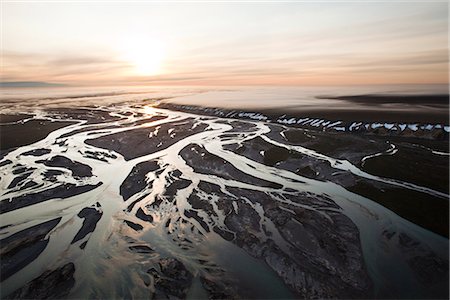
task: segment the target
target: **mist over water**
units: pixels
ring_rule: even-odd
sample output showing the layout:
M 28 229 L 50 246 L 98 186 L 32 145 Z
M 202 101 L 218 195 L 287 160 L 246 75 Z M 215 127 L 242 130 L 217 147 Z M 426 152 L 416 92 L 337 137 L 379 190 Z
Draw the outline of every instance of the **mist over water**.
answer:
M 411 122 L 405 125 L 418 124 L 416 130 L 396 124 L 397 131 L 412 132 L 407 137 L 395 134 L 383 123 L 384 131 L 364 135 L 346 127 L 348 132 L 328 132 L 332 123 L 320 122 L 320 130 L 305 129 L 282 116 L 291 110 L 297 115 L 319 109 L 354 110 L 354 121 L 361 119 L 360 110 L 417 110 L 418 105 L 396 104 L 371 105 L 316 97 L 377 94 L 447 94 L 447 86 L 373 86 L 369 87 L 332 87 L 276 88 L 224 87 L 90 88 L 2 89 L 1 106 L 2 157 L 0 161 L 0 237 L 2 259 L 1 296 L 13 298 L 161 298 L 166 297 L 193 298 L 331 298 L 448 298 L 448 123 Z M 277 121 L 253 120 L 237 115 L 227 118 L 225 114 L 237 109 L 254 112 L 280 111 Z M 199 114 L 186 111 L 190 106 L 223 108 L 223 117 L 203 111 Z M 442 114 L 442 107 L 424 104 L 421 109 Z M 37 130 L 47 133 L 38 139 L 26 136 L 36 134 Z M 19 133 L 23 135 L 6 140 L 5 134 Z M 425 134 L 431 131 L 440 133 L 432 138 Z M 177 110 L 163 109 L 164 105 L 173 105 Z
M 86 105 L 104 102 L 118 103 L 130 100 L 153 99 L 152 98 L 197 95 L 191 104 L 195 103 L 210 106 L 225 106 L 238 104 L 244 107 L 254 107 L 262 109 L 269 107 L 279 107 L 302 104 L 299 100 L 312 104 L 316 96 L 335 96 L 369 94 L 447 94 L 449 90 L 448 85 L 443 84 L 427 85 L 414 85 L 390 85 L 324 86 L 285 87 L 225 86 L 210 87 L 206 86 L 149 86 L 97 87 L 72 87 L 12 88 L 2 87 L 0 97 L 3 105 L 16 101 L 29 100 L 48 100 L 39 102 L 39 104 L 60 105 L 66 100 L 71 105 Z M 75 98 L 83 101 L 72 101 Z M 28 101 L 27 105 L 34 105 Z M 207 93 L 206 97 L 201 94 Z

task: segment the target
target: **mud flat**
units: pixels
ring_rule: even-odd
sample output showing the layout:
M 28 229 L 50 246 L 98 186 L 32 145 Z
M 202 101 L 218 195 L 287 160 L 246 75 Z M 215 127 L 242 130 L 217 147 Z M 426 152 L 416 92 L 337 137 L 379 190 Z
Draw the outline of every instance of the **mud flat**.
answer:
M 348 132 L 372 135 L 415 137 L 431 139 L 448 140 L 450 131 L 449 120 L 449 94 L 401 95 L 366 94 L 366 95 L 332 96 L 316 96 L 307 100 L 275 101 L 271 103 L 263 102 L 260 107 L 254 107 L 258 101 L 249 102 L 243 99 L 242 103 L 222 101 L 211 101 L 207 104 L 194 97 L 183 97 L 160 101 L 158 107 L 200 114 L 239 119 L 257 120 L 309 129 L 332 132 Z M 215 103 L 212 107 L 210 103 Z
M 0 161 L 0 252 L 2 256 L 1 298 L 27 298 L 309 298 L 448 298 L 448 213 L 449 209 L 448 180 L 449 144 L 445 137 L 447 124 L 434 124 L 431 129 L 420 123 L 412 134 L 394 134 L 383 124 L 378 131 L 363 135 L 351 119 L 344 131 L 324 129 L 324 120 L 312 122 L 307 128 L 285 116 L 271 120 L 261 113 L 229 111 L 218 109 L 169 106 L 178 111 L 138 103 L 131 105 L 50 110 L 2 118 L 15 127 L 40 121 L 43 134 L 36 134 L 20 143 L 4 144 L 4 156 Z M 440 130 L 442 136 L 418 135 L 420 130 L 424 132 Z M 5 131 L 5 139 L 12 138 L 17 130 Z M 400 132 L 403 123 L 395 123 Z
M 0 120 L 0 151 L 2 152 L 5 150 L 31 144 L 42 139 L 55 130 L 74 123 L 71 122 L 56 122 L 40 119 L 35 119 L 30 115 L 1 115 Z

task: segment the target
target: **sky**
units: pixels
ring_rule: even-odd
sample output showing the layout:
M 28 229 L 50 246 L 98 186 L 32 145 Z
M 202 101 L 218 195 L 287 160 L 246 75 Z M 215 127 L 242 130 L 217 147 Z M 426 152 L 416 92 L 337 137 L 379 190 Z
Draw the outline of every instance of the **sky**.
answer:
M 448 2 L 417 2 L 240 2 L 229 3 L 199 2 L 52 2 L 23 2 L 1 1 L 1 81 L 41 81 L 74 85 L 293 85 L 423 84 L 448 83 Z

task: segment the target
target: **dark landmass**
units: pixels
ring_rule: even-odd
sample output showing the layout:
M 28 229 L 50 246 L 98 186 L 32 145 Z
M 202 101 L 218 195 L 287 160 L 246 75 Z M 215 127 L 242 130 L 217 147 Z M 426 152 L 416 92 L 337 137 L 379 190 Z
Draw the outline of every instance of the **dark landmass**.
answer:
M 20 81 L 7 82 L 4 81 L 0 82 L 0 87 L 9 88 L 18 88 L 25 87 L 23 88 L 32 87 L 64 87 L 68 85 L 64 84 L 61 84 L 44 82 L 30 81 L 24 81 L 18 82 Z
M 24 123 L 8 124 L 0 124 L 0 149 L 1 151 L 23 146 L 31 144 L 43 139 L 50 133 L 56 130 L 67 126 L 73 124 L 73 122 L 62 121 L 54 122 L 49 121 L 45 120 L 31 120 Z
M 274 127 L 271 137 L 283 143 L 298 144 L 333 158 L 346 159 L 371 174 L 392 178 L 430 187 L 443 192 L 448 192 L 448 171 L 449 155 L 429 155 L 432 150 L 446 153 L 450 152 L 448 141 L 440 141 L 416 138 L 400 137 L 393 136 L 388 139 L 381 137 L 373 136 L 367 137 L 346 133 L 335 134 L 316 131 L 305 131 L 294 129 L 288 129 L 283 131 L 285 139 L 275 133 L 282 131 Z M 389 150 L 391 142 L 399 152 L 392 156 L 385 152 Z M 361 159 L 375 153 L 385 153 L 382 155 L 371 158 L 363 163 Z M 284 153 L 277 149 L 275 156 Z M 354 149 L 357 144 L 359 149 Z M 397 166 L 392 169 L 392 165 Z
M 157 161 L 146 161 L 148 162 L 143 162 L 136 165 L 124 181 L 120 187 L 120 193 L 125 201 L 138 192 L 139 192 L 148 186 L 151 188 L 151 183 L 147 184 L 145 175 L 150 172 L 158 170 L 159 168 Z
M 20 208 L 38 203 L 52 199 L 56 199 L 60 198 L 62 199 L 70 197 L 76 195 L 81 194 L 99 187 L 103 183 L 99 183 L 95 185 L 87 185 L 77 186 L 73 184 L 64 183 L 55 187 L 48 189 L 44 191 L 21 195 L 16 197 L 12 197 L 12 199 L 5 199 L 0 202 L 0 213 L 4 213 Z
M 6 299 L 62 299 L 66 297 L 75 284 L 74 274 L 75 272 L 75 267 L 73 263 L 68 263 L 63 266 L 53 271 L 48 270 L 38 277 L 26 284 L 26 285 L 7 296 Z
M 105 122 L 106 119 L 103 113 L 97 116 L 93 116 L 92 112 L 88 117 L 89 119 L 89 123 L 91 124 L 95 124 L 100 123 L 97 128 L 96 126 L 97 131 L 101 131 L 121 127 L 118 125 L 101 125 L 101 123 Z M 142 124 L 150 123 L 154 121 L 155 121 L 167 118 L 164 116 L 155 116 L 150 118 L 123 125 L 124 126 L 134 126 Z M 89 130 L 92 134 L 92 128 L 81 128 L 83 129 L 78 129 L 61 135 L 59 138 L 66 138 L 82 132 L 89 132 Z M 76 118 L 82 118 L 80 119 L 86 118 L 86 115 L 80 115 L 76 116 Z M 71 118 L 75 117 L 72 114 Z
M 33 115 L 21 114 L 9 115 L 11 114 L 0 114 L 0 125 L 4 125 L 2 124 L 7 123 L 17 122 L 21 120 L 27 119 L 33 117 Z
M 169 124 L 162 124 L 158 130 L 158 134 L 150 138 L 149 134 L 157 128 L 152 127 L 140 128 L 130 131 L 125 131 L 105 136 L 95 139 L 89 139 L 85 141 L 86 144 L 115 151 L 124 156 L 126 160 L 129 160 L 138 157 L 156 152 L 167 148 L 178 141 L 196 133 L 201 132 L 206 129 L 206 125 L 202 124 L 194 128 L 192 123 L 187 120 L 185 121 L 173 122 Z
M 136 214 L 136 218 L 137 217 L 142 220 L 148 222 L 152 223 L 151 222 L 153 221 L 153 217 L 151 215 L 147 215 L 141 208 L 139 208 Z
M 136 245 L 134 246 L 130 246 L 129 249 L 134 252 L 141 253 L 152 253 L 155 251 L 152 248 L 146 245 Z
M 432 106 L 436 106 L 440 108 L 449 106 L 449 95 L 447 94 L 404 95 L 398 95 L 366 94 L 364 95 L 355 95 L 339 96 L 335 97 L 331 96 L 320 96 L 316 98 L 321 99 L 327 99 L 344 100 L 356 103 L 362 103 L 371 106 L 377 106 L 381 104 L 400 104 Z
M 276 110 L 265 111 L 262 109 L 259 113 L 243 111 L 230 111 L 214 108 L 208 108 L 188 106 L 174 106 L 171 104 L 163 104 L 159 107 L 185 112 L 189 112 L 204 115 L 239 119 L 258 120 L 261 118 L 268 123 L 277 123 L 294 128 L 302 128 L 310 130 L 331 132 L 333 133 L 350 132 L 353 134 L 360 134 L 374 136 L 397 137 L 408 137 L 444 141 L 448 140 L 450 129 L 448 122 L 443 119 L 433 118 L 439 124 L 417 121 L 422 118 L 416 114 L 401 113 L 397 114 L 404 117 L 409 115 L 410 121 L 406 120 L 401 122 L 385 123 L 384 118 L 379 116 L 387 114 L 393 114 L 393 112 L 388 112 L 381 114 L 374 112 L 370 112 L 373 117 L 372 121 L 349 121 L 353 118 L 359 118 L 360 114 L 354 110 L 335 112 L 328 112 L 321 109 L 316 115 L 309 111 L 308 117 L 300 117 L 293 114 L 286 115 L 287 111 L 285 110 L 280 111 Z M 326 113 L 329 119 L 323 119 Z M 430 120 L 428 115 L 424 120 Z
M 301 297 L 308 298 L 327 298 L 333 295 L 338 298 L 360 298 L 370 293 L 371 283 L 367 275 L 358 241 L 359 237 L 358 231 L 352 222 L 339 212 L 332 212 L 336 205 L 332 200 L 321 197 L 311 197 L 302 193 L 293 195 L 283 194 L 283 197 L 295 203 L 307 203 L 325 212 L 329 219 L 315 211 L 305 209 L 286 203 L 282 205 L 277 203 L 268 193 L 236 188 L 227 188 L 228 195 L 222 192 L 219 186 L 203 183 L 201 189 L 211 195 L 219 196 L 217 206 L 226 217 L 224 223 L 226 227 L 218 226 L 221 230 L 233 233 L 235 237 L 233 242 L 254 256 L 263 260 Z M 239 199 L 248 199 L 254 204 L 262 205 L 266 218 L 270 219 L 288 243 L 291 251 L 287 252 L 270 239 L 266 240 L 261 238 L 265 229 L 260 227 L 260 222 L 266 223 L 266 220 L 261 220 L 259 215 L 252 205 Z M 233 202 L 238 206 L 234 208 Z
M 382 153 L 390 149 L 388 142 L 380 137 L 372 137 L 368 139 L 354 134 L 335 134 L 288 129 L 284 131 L 285 139 L 278 134 L 275 126 L 269 137 L 284 143 L 300 144 L 304 147 L 317 151 L 330 157 L 347 160 L 360 167 L 366 172 L 384 177 L 397 179 L 429 187 L 448 194 L 449 172 L 448 174 L 449 155 L 430 155 L 430 148 L 449 153 L 449 142 L 402 138 L 398 137 L 390 142 L 395 144 L 399 151 L 394 155 L 386 154 L 371 158 L 362 163 L 363 157 L 376 153 Z M 395 187 L 379 182 L 369 182 L 365 179 L 356 177 L 350 173 L 342 171 L 338 173 L 327 163 L 323 161 L 291 152 L 287 153 L 259 139 L 256 143 L 243 143 L 244 148 L 238 148 L 239 154 L 264 163 L 277 161 L 277 167 L 289 170 L 310 178 L 335 182 L 350 190 L 367 197 L 387 207 L 406 219 L 444 236 L 449 237 L 449 203 L 448 199 L 440 198 L 423 193 Z M 236 146 L 230 145 L 230 149 L 237 149 Z M 264 150 L 264 157 L 258 154 Z M 357 151 L 354 145 L 358 145 Z
M 48 154 L 52 151 L 48 149 L 39 148 L 41 149 L 34 149 L 23 153 L 22 155 L 29 156 L 41 156 L 47 154 Z
M 46 109 L 47 112 L 54 115 L 55 118 L 65 119 L 82 120 L 87 121 L 88 124 L 96 124 L 100 123 L 109 122 L 121 119 L 117 116 L 111 116 L 109 111 L 95 107 L 87 107 L 85 108 L 69 108 L 71 109 L 63 108 L 50 108 Z
M 14 188 L 20 183 L 26 179 L 31 175 L 31 172 L 26 172 L 22 174 L 15 177 L 8 186 L 7 188 L 10 189 Z M 31 168 L 30 171 L 32 170 Z
M 139 224 L 126 220 L 124 222 L 130 227 L 136 231 L 139 231 L 143 229 L 143 226 Z
M 154 276 L 155 280 L 155 285 L 156 291 L 155 295 L 154 295 L 156 299 L 171 299 L 173 296 L 179 299 L 183 299 L 185 298 L 192 281 L 193 276 L 180 261 L 172 258 L 162 258 L 159 262 L 159 272 L 153 268 L 147 271 Z
M 262 113 L 267 113 L 275 116 L 279 116 L 285 114 L 291 117 L 307 117 L 315 119 L 340 120 L 347 121 L 381 122 L 396 123 L 442 124 L 449 124 L 449 120 L 448 107 L 437 110 L 431 110 L 429 111 L 418 108 L 414 110 L 398 110 L 394 108 L 388 110 L 382 111 L 375 109 L 326 109 L 308 110 L 302 113 L 296 109 L 289 109 L 271 110 L 269 111 L 261 110 Z
M 78 217 L 83 218 L 83 222 L 82 226 L 73 239 L 71 243 L 72 244 L 84 238 L 85 236 L 94 231 L 96 226 L 98 222 L 101 218 L 103 213 L 97 208 L 101 206 L 98 202 L 95 207 L 88 207 L 84 208 L 78 213 Z
M 1 269 L 0 267 L 1 276 L 0 281 L 3 281 L 30 263 L 43 252 L 48 243 L 48 239 L 44 237 L 60 222 L 61 218 L 57 218 L 52 220 L 39 224 L 13 234 L 6 238 L 0 240 L 0 253 L 2 258 L 0 261 Z
M 267 116 L 269 120 L 275 121 L 282 116 L 287 116 L 288 118 L 299 118 L 322 119 L 336 121 L 340 120 L 345 123 L 350 122 L 366 122 L 412 123 L 435 124 L 449 124 L 449 95 L 445 94 L 411 95 L 374 95 L 325 96 L 317 96 L 317 105 L 302 105 L 301 101 L 296 105 L 283 105 L 282 102 L 279 106 L 268 108 L 260 107 L 255 110 L 255 108 L 247 108 L 244 104 L 234 107 L 230 107 L 231 104 L 223 105 L 219 102 L 215 102 L 213 106 L 207 107 L 203 106 L 199 106 L 194 102 L 190 104 L 187 103 L 177 104 L 177 98 L 167 101 L 162 101 L 158 107 L 197 113 L 201 114 L 231 117 L 238 117 L 238 112 L 247 113 L 257 112 Z M 326 99 L 337 100 L 333 105 L 321 103 L 321 99 Z
M 448 199 L 441 199 L 422 193 L 406 190 L 399 188 L 394 188 L 381 184 L 370 184 L 365 180 L 357 180 L 355 184 L 346 187 L 351 191 L 364 196 L 386 207 L 402 217 L 429 230 L 448 238 L 449 236 L 449 203 Z
M 180 153 L 181 157 L 198 173 L 214 175 L 218 176 L 218 177 L 232 180 L 238 178 L 242 182 L 262 186 L 271 187 L 275 189 L 281 188 L 283 186 L 257 178 L 251 176 L 242 172 L 225 160 L 210 153 L 198 145 L 192 144 L 186 146 Z
M 41 163 L 47 166 L 52 167 L 59 167 L 67 169 L 71 171 L 73 176 L 77 178 L 86 177 L 91 177 L 93 176 L 92 172 L 92 168 L 90 166 L 77 162 L 60 155 L 56 155 L 58 156 L 53 156 L 52 158 L 45 160 L 39 160 L 35 162 L 40 163 Z
M 444 193 L 448 193 L 448 188 L 449 178 L 448 173 L 449 155 L 428 155 L 431 149 L 438 149 L 444 153 L 449 153 L 449 142 L 442 142 L 439 148 L 431 143 L 434 146 L 428 146 L 427 142 L 416 143 L 418 141 L 406 139 L 401 141 L 393 139 L 389 142 L 394 143 L 399 151 L 397 155 L 389 155 L 374 157 L 368 160 L 362 164 L 362 169 L 367 172 L 375 175 L 398 179 L 403 181 L 410 182 L 423 186 L 429 187 Z M 397 166 L 394 168 L 390 167 L 393 165 Z

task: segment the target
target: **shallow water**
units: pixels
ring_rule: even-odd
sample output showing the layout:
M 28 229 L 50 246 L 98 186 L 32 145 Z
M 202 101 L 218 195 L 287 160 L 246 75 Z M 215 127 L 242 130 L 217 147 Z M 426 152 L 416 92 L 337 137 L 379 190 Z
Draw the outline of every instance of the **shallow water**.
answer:
M 287 127 L 256 121 L 223 119 L 155 108 L 147 101 L 149 94 L 125 95 L 126 103 L 88 107 L 93 116 L 71 114 L 71 110 L 44 111 L 37 107 L 27 108 L 20 102 L 5 104 L 5 112 L 39 113 L 32 117 L 56 122 L 70 120 L 78 123 L 53 131 L 41 141 L 6 152 L 0 162 L 11 162 L 0 167 L 2 257 L 6 257 L 8 265 L 2 265 L 2 270 L 11 269 L 10 276 L 2 275 L 1 296 L 5 297 L 20 288 L 23 295 L 39 295 L 26 284 L 48 270 L 57 270 L 68 263 L 74 263 L 73 282 L 69 288 L 47 278 L 44 282 L 55 289 L 56 295 L 71 298 L 147 298 L 153 295 L 170 294 L 168 282 L 176 282 L 183 297 L 200 298 L 210 295 L 248 298 L 335 297 L 370 297 L 427 298 L 448 296 L 448 239 L 411 222 L 366 196 L 351 192 L 350 185 L 332 175 L 340 171 L 349 180 L 363 180 L 376 188 L 405 190 L 448 203 L 448 193 L 417 183 L 372 174 L 362 169 L 362 163 L 381 156 L 379 150 L 360 155 L 359 164 L 344 157 L 333 157 L 286 139 L 283 133 Z M 329 177 L 306 176 L 281 164 L 267 165 L 263 161 L 273 147 L 290 151 L 285 164 L 297 164 L 296 157 L 307 160 L 311 166 L 324 164 L 318 170 Z M 36 254 L 32 232 L 24 241 L 16 233 L 56 218 L 61 218 L 55 227 L 44 233 L 38 240 L 48 242 L 42 252 Z M 162 267 L 163 258 L 172 258 L 181 263 L 192 276 L 186 283 Z M 92 174 L 77 175 L 83 167 L 69 166 L 66 160 L 55 160 L 56 155 L 89 167 Z M 44 107 L 60 106 L 75 101 L 71 100 L 36 100 Z M 374 147 L 389 151 L 392 145 L 374 141 Z M 26 263 L 20 266 L 18 252 L 24 249 Z M 14 179 L 25 174 L 30 174 L 15 186 L 10 186 Z M 37 156 L 25 154 L 36 149 L 47 149 Z M 227 147 L 244 146 L 246 152 L 232 151 Z M 64 185 L 68 192 L 47 192 Z M 296 129 L 317 139 L 324 138 L 314 133 Z M 436 148 L 426 151 L 434 160 Z M 88 187 L 87 191 L 77 192 L 75 187 Z M 350 152 L 361 153 L 356 144 Z M 54 177 L 48 176 L 49 171 L 60 172 Z M 80 212 L 86 208 L 89 214 L 86 218 Z M 100 102 L 105 103 L 111 95 L 105 95 Z M 73 241 L 79 233 L 82 237 Z

